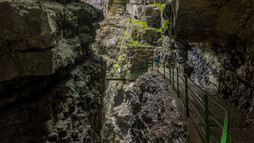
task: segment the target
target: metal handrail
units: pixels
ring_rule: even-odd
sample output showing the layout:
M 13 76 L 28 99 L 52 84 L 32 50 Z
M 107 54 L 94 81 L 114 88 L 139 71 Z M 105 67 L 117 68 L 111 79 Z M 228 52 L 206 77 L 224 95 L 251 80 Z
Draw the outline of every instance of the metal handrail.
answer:
M 206 143 L 210 143 L 210 138 L 212 137 L 216 142 L 221 143 L 233 143 L 233 139 L 231 134 L 229 132 L 229 112 L 227 108 L 219 103 L 215 98 L 210 95 L 186 75 L 183 70 L 182 70 L 178 67 L 174 67 L 170 64 L 168 63 L 169 68 L 169 72 L 165 72 L 166 67 L 164 62 L 164 69 L 162 69 L 164 72 L 164 77 L 165 79 L 165 74 L 169 74 L 170 78 L 170 85 L 172 82 L 173 89 L 175 89 L 174 83 L 174 74 L 175 68 L 177 71 L 177 90 L 178 98 L 180 94 L 179 91 L 180 88 L 184 90 L 184 89 L 179 83 L 179 76 L 184 83 L 185 81 L 185 94 L 186 102 L 185 100 L 186 112 L 186 116 L 188 116 L 189 109 L 188 105 L 188 101 L 196 114 L 205 125 L 206 127 Z M 210 99 L 225 111 L 224 123 L 223 124 L 216 118 L 214 114 L 213 114 L 209 111 L 208 102 L 208 98 Z M 220 142 L 210 130 L 209 128 L 210 124 L 209 122 L 210 117 L 214 120 L 217 125 L 223 129 L 221 138 Z M 189 90 L 193 94 L 194 100 L 198 102 L 203 109 L 205 109 L 205 121 L 202 117 L 197 109 L 193 104 L 188 98 L 188 94 Z M 204 95 L 205 99 L 205 103 L 203 103 L 201 99 L 198 96 L 188 85 L 188 80 L 196 86 L 200 90 L 206 95 Z M 179 69 L 180 69 L 182 76 L 180 75 L 179 74 Z M 161 68 L 158 67 L 158 73 Z
M 166 78 L 166 74 L 169 75 L 170 84 L 172 84 L 174 91 L 175 89 L 175 85 L 174 85 L 176 82 L 177 88 L 176 87 L 178 99 L 180 96 L 180 89 L 184 90 L 185 96 L 185 105 L 186 115 L 188 118 L 189 114 L 189 105 L 194 112 L 204 125 L 205 125 L 206 129 L 206 142 L 209 143 L 211 138 L 215 140 L 218 143 L 229 143 L 233 143 L 233 139 L 231 134 L 229 132 L 229 113 L 227 108 L 219 103 L 215 98 L 210 95 L 203 89 L 192 80 L 189 78 L 187 74 L 185 74 L 183 70 L 182 70 L 178 67 L 174 67 L 170 64 L 168 63 L 169 68 L 169 72 L 166 71 L 166 66 L 164 61 L 164 64 L 160 66 L 160 64 L 157 68 L 158 72 L 160 72 L 160 68 L 163 72 L 164 79 Z M 208 102 L 208 98 L 210 99 L 225 111 L 224 123 L 223 124 L 216 118 L 214 114 L 213 114 L 209 111 Z M 223 129 L 221 138 L 220 142 L 219 141 L 216 137 L 210 130 L 210 118 L 214 120 L 217 125 Z M 201 114 L 189 98 L 189 91 L 193 94 L 190 94 L 193 99 L 198 102 L 201 107 L 205 110 L 205 118 L 206 119 L 202 118 Z M 188 80 L 192 83 L 200 90 L 204 93 L 205 101 L 203 102 L 198 95 L 193 89 L 189 87 Z M 126 76 L 126 75 L 132 78 L 138 77 L 146 72 L 138 72 L 140 73 L 129 74 L 121 73 L 120 76 L 122 75 Z M 147 64 L 147 69 L 151 66 L 153 71 L 154 69 L 154 60 L 152 57 L 152 61 L 151 63 L 149 58 Z M 180 84 L 179 83 L 179 79 L 181 79 L 185 84 L 185 88 Z M 174 76 L 175 72 L 175 68 L 177 72 L 177 76 L 176 74 L 177 79 L 176 80 Z M 181 74 L 180 76 L 179 72 L 180 70 Z

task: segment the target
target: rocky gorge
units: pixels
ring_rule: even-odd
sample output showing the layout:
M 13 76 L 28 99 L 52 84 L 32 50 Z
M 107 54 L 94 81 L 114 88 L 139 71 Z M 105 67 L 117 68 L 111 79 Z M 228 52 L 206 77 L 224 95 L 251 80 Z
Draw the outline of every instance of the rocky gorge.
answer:
M 215 90 L 220 97 L 245 114 L 246 118 L 245 124 L 254 127 L 254 57 L 254 37 L 253 33 L 254 17 L 254 2 L 250 0 L 223 0 L 217 1 L 201 0 L 42 0 L 1 0 L 0 5 L 0 127 L 0 143 L 42 143 L 46 142 L 67 143 L 82 142 L 86 143 L 109 142 L 160 142 L 185 143 L 189 142 L 189 134 L 186 129 L 186 124 L 177 109 L 173 93 L 157 74 L 148 72 L 149 63 L 154 55 L 159 56 L 162 64 L 167 63 L 188 69 L 188 75 L 198 85 L 204 88 Z M 126 80 L 107 80 L 112 78 L 129 79 L 133 78 L 137 81 L 130 83 Z
M 0 120 L 1 122 L 0 143 L 22 143 L 65 142 L 100 142 L 100 130 L 102 127 L 102 102 L 105 86 L 105 76 L 106 68 L 105 63 L 101 57 L 91 52 L 89 46 L 94 40 L 98 26 L 98 22 L 103 19 L 103 15 L 102 11 L 82 2 L 62 1 L 0 1 L 0 16 L 1 20 L 0 25 L 0 54 Z
M 188 143 L 188 134 L 184 123 L 176 107 L 176 104 L 168 85 L 163 82 L 158 75 L 149 72 L 144 74 L 133 83 L 129 85 L 123 85 L 123 83 L 119 83 L 115 82 L 110 84 L 111 88 L 108 88 L 106 95 L 105 100 L 106 107 L 107 107 L 104 131 L 104 138 L 105 142 L 174 142 Z
M 254 10 L 253 1 L 249 0 L 245 1 L 238 1 L 234 0 L 224 1 L 216 1 L 212 2 L 206 1 L 202 2 L 196 1 L 187 1 L 175 0 L 167 4 L 168 9 L 166 9 L 164 17 L 171 20 L 168 31 L 170 40 L 166 41 L 168 46 L 167 50 L 177 61 L 181 65 L 192 68 L 191 78 L 198 84 L 209 88 L 218 90 L 219 95 L 230 102 L 235 106 L 245 113 L 248 117 L 247 123 L 253 124 L 253 104 L 254 88 L 253 79 L 254 75 L 253 60 L 254 51 L 253 44 L 253 25 L 254 21 L 253 10 Z

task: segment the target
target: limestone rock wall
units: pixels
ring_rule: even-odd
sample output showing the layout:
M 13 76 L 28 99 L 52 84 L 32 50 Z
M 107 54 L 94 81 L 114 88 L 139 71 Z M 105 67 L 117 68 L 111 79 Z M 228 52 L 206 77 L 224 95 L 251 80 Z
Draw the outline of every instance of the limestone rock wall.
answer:
M 151 73 L 146 73 L 138 78 L 135 82 L 128 85 L 122 83 L 118 81 L 111 81 L 107 83 L 108 87 L 106 93 L 105 99 L 106 115 L 103 131 L 104 142 L 124 142 L 128 143 L 135 142 L 181 142 L 183 143 L 188 142 L 187 132 L 184 124 L 176 108 L 175 102 L 170 92 L 169 87 L 160 80 L 159 76 Z
M 144 7 L 150 4 L 160 3 L 164 3 L 172 1 L 173 0 L 102 0 L 102 7 L 105 13 L 105 14 L 118 15 L 126 15 L 139 17 L 143 11 Z M 90 0 L 85 0 L 88 1 Z M 96 0 L 99 1 L 101 0 Z
M 104 21 L 100 22 L 100 26 L 101 28 L 97 30 L 97 34 L 96 41 L 92 46 L 92 47 L 96 53 L 103 55 L 103 57 L 107 62 L 107 66 L 108 66 L 107 70 L 108 76 L 120 77 L 121 76 L 127 76 L 128 73 L 134 73 L 143 72 L 147 71 L 148 60 L 153 54 L 153 49 L 160 46 L 159 40 L 161 36 L 160 32 L 155 28 L 141 25 L 146 22 L 137 19 L 131 18 L 127 16 L 107 16 Z
M 13 142 L 26 143 L 63 142 L 100 142 L 100 131 L 102 127 L 103 114 L 102 107 L 102 100 L 104 93 L 105 72 L 106 70 L 105 64 L 100 56 L 93 54 L 89 47 L 95 38 L 97 28 L 99 27 L 98 22 L 103 19 L 102 11 L 96 9 L 90 5 L 77 0 L 69 1 L 41 1 L 37 0 L 7 1 L 0 1 L 0 67 L 0 126 L 2 129 L 0 132 L 0 143 L 13 143 Z
M 253 58 L 254 52 L 253 29 L 254 19 L 253 12 L 254 10 L 253 1 L 249 0 L 243 1 L 231 0 L 215 1 L 183 0 L 175 0 L 170 3 L 168 3 L 163 15 L 167 19 L 170 21 L 168 31 L 170 39 L 167 42 L 172 43 L 167 46 L 171 51 L 172 55 L 183 65 L 188 66 L 193 68 L 192 78 L 201 85 L 217 89 L 219 94 L 237 106 L 248 115 L 251 123 L 253 120 L 253 113 L 254 77 Z
M 0 65 L 2 68 L 0 69 L 1 81 L 10 80 L 19 77 L 31 75 L 49 75 L 54 73 L 58 69 L 66 66 L 70 64 L 74 64 L 75 60 L 81 57 L 86 53 L 85 46 L 92 42 L 95 35 L 95 30 L 99 25 L 95 23 L 101 19 L 101 11 L 97 11 L 84 3 L 70 3 L 66 4 L 47 2 L 32 2 L 28 1 L 14 2 L 10 3 L 10 2 L 5 1 L 0 3 L 1 11 L 1 20 L 0 24 L 1 28 L 0 42 L 1 48 L 1 54 Z
M 105 0 L 80 0 L 86 3 L 90 4 L 99 9 L 102 9 L 103 3 Z
M 186 129 L 184 123 L 181 118 L 177 110 L 173 96 L 172 97 L 168 86 L 163 82 L 158 75 L 150 73 L 145 73 L 139 78 L 135 81 L 132 89 L 130 94 L 131 98 L 129 106 L 131 114 L 130 117 L 130 129 L 131 142 L 176 142 L 187 143 L 188 139 Z

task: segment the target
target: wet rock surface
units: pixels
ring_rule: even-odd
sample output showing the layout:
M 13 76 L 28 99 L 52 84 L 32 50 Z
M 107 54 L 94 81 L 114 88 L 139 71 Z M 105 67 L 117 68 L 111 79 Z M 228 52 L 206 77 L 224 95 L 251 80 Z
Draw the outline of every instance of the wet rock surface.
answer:
M 182 143 L 187 142 L 187 133 L 183 122 L 176 108 L 175 101 L 170 91 L 168 86 L 162 81 L 158 75 L 150 73 L 146 73 L 139 78 L 134 84 L 133 89 L 131 92 L 130 108 L 131 110 L 130 129 L 131 141 L 134 142 L 167 142 L 178 143 L 176 142 Z
M 171 62 L 177 61 L 182 67 L 189 67 L 193 69 L 190 76 L 198 85 L 208 88 L 213 89 L 218 91 L 218 95 L 232 103 L 233 106 L 235 106 L 245 113 L 248 119 L 247 122 L 253 124 L 253 104 L 254 85 L 253 81 L 254 73 L 253 57 L 254 53 L 253 34 L 253 28 L 251 28 L 254 22 L 254 16 L 249 12 L 254 10 L 253 1 L 249 0 L 238 2 L 240 1 L 234 0 L 216 1 L 212 2 L 208 1 L 201 2 L 197 0 L 189 1 L 173 0 L 167 4 L 165 11 L 164 9 L 163 17 L 169 20 L 168 29 L 164 34 L 169 37 L 164 39 L 163 43 L 168 44 L 161 51 L 163 58 L 174 59 Z M 165 54 L 169 57 L 164 56 Z
M 160 33 L 154 29 L 148 28 L 141 28 L 140 24 L 136 23 L 134 19 L 124 16 L 107 16 L 104 21 L 100 22 L 100 26 L 101 28 L 97 30 L 97 34 L 96 41 L 92 45 L 93 50 L 97 53 L 103 55 L 103 57 L 107 62 L 107 72 L 108 76 L 118 77 L 122 76 L 127 75 L 127 73 L 143 73 L 147 71 L 147 67 L 148 63 L 147 59 L 151 57 L 153 53 L 154 48 L 159 46 L 158 41 L 160 37 Z
M 1 96 L 0 127 L 5 130 L 0 130 L 0 143 L 11 143 L 15 142 L 24 143 L 62 142 L 100 142 L 100 131 L 102 127 L 102 121 L 103 117 L 102 108 L 102 101 L 104 89 L 105 72 L 105 68 L 104 64 L 100 58 L 95 56 L 90 58 L 81 64 L 73 66 L 72 68 L 59 71 L 55 74 L 48 77 L 18 79 L 1 85 Z M 9 87 L 8 93 L 4 87 Z M 20 84 L 16 85 L 17 80 Z M 9 86 L 13 84 L 13 88 Z M 2 92 L 4 88 L 6 92 Z
M 150 73 L 146 73 L 143 75 L 133 83 L 129 85 L 124 85 L 120 83 L 111 83 L 111 87 L 117 87 L 118 92 L 113 93 L 111 92 L 106 94 L 107 100 L 106 103 L 107 107 L 111 106 L 106 114 L 106 123 L 104 127 L 104 133 L 112 133 L 110 134 L 104 135 L 105 139 L 105 142 L 138 142 L 136 143 L 147 142 L 184 143 L 188 141 L 187 132 L 184 123 L 181 118 L 176 108 L 175 101 L 171 95 L 169 87 L 162 81 L 158 75 Z M 120 90 L 124 90 L 124 99 L 120 106 L 113 106 L 115 102 L 113 100 L 120 96 Z M 111 102 L 107 102 L 107 101 L 111 100 Z M 106 100 L 104 97 L 104 101 Z
M 0 132 L 0 143 L 39 143 L 52 142 L 56 143 L 83 142 L 100 142 L 100 131 L 102 127 L 103 112 L 102 111 L 102 100 L 104 93 L 105 74 L 106 68 L 105 64 L 100 56 L 93 54 L 89 46 L 94 40 L 98 26 L 98 22 L 103 19 L 102 11 L 78 0 L 56 0 L 44 1 L 36 0 L 32 1 L 28 0 L 16 1 L 5 0 L 0 2 L 0 67 L 0 126 L 2 129 Z
M 74 3 L 76 2 L 61 3 L 50 1 L 28 1 L 24 0 L 19 2 L 13 1 L 10 2 L 6 0 L 0 2 L 0 16 L 1 20 L 0 25 L 3 29 L 0 29 L 0 43 L 1 47 L 0 52 L 1 55 L 0 60 L 0 67 L 1 65 L 0 73 L 1 77 L 0 82 L 13 79 L 18 77 L 31 76 L 50 75 L 60 68 L 62 68 L 75 63 L 75 61 L 88 53 L 86 49 L 94 40 L 96 27 L 98 29 L 98 21 L 103 19 L 102 11 L 94 8 L 87 4 L 80 2 Z

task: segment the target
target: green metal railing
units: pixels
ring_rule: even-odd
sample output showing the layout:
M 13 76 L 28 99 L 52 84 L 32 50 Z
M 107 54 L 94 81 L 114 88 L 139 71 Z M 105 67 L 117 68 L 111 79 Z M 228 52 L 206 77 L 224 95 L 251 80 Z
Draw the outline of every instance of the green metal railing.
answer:
M 233 138 L 231 134 L 229 132 L 229 112 L 227 108 L 222 105 L 213 97 L 205 91 L 185 74 L 183 70 L 182 71 L 179 67 L 175 67 L 169 63 L 163 62 L 165 63 L 157 65 L 157 70 L 160 74 L 160 70 L 162 67 L 163 74 L 163 78 L 166 79 L 166 74 L 167 76 L 168 74 L 170 83 L 175 91 L 177 92 L 177 97 L 182 99 L 184 98 L 183 103 L 184 101 L 186 116 L 188 117 L 191 113 L 197 117 L 198 117 L 205 127 L 205 131 L 206 143 L 211 143 L 211 141 L 218 143 L 233 143 Z M 153 57 L 151 57 L 147 59 L 147 65 L 143 67 L 148 69 L 147 70 L 141 72 L 129 74 L 125 73 L 119 73 L 120 77 L 137 78 L 143 74 L 147 72 L 149 67 L 152 67 L 152 70 L 156 69 L 156 67 L 154 67 L 154 61 Z M 218 118 L 216 118 L 209 108 L 209 104 L 212 102 L 216 104 L 216 105 L 222 109 L 225 113 L 223 120 L 223 124 Z M 212 132 L 210 128 L 211 124 L 210 124 L 212 120 L 216 125 L 222 129 L 222 133 L 220 137 L 219 138 Z M 200 95 L 199 95 L 194 91 L 192 87 L 190 87 L 188 81 L 189 81 L 198 89 L 204 94 Z M 199 109 L 196 107 L 192 101 L 193 99 L 196 102 L 198 103 Z M 180 91 L 184 91 L 184 95 L 182 95 Z M 204 113 L 202 114 L 200 111 L 202 109 Z M 183 84 L 179 84 L 181 80 Z M 176 80 L 175 77 L 175 70 L 176 72 Z M 167 67 L 169 72 L 166 71 Z M 192 97 L 192 100 L 188 98 Z M 176 84 L 176 89 L 175 86 L 175 82 Z M 202 117 L 203 114 L 205 117 Z M 202 99 L 203 96 L 203 101 Z
M 168 63 L 168 68 L 169 72 L 167 74 L 166 69 L 166 62 L 164 62 L 162 70 L 160 66 L 161 65 L 157 66 L 157 70 L 159 73 L 160 69 L 163 71 L 163 75 L 164 79 L 166 78 L 166 74 L 169 75 L 169 80 L 172 85 L 173 89 L 177 91 L 177 96 L 179 99 L 181 94 L 180 91 L 184 91 L 184 98 L 186 115 L 188 118 L 190 112 L 197 116 L 200 120 L 205 126 L 205 131 L 206 143 L 211 143 L 209 142 L 213 141 L 217 143 L 233 143 L 233 138 L 231 134 L 229 132 L 229 113 L 228 109 L 219 103 L 215 98 L 210 95 L 194 82 L 178 67 L 175 67 Z M 224 110 L 225 114 L 224 119 L 222 124 L 209 109 L 209 100 L 213 102 L 219 107 Z M 210 123 L 212 120 L 215 122 L 218 127 L 222 128 L 222 133 L 220 139 L 217 138 L 210 128 Z M 189 81 L 195 85 L 204 95 L 203 99 L 189 86 L 188 82 Z M 206 118 L 202 117 L 202 113 L 200 113 L 200 109 L 197 109 L 197 108 L 189 98 L 190 94 L 191 96 L 196 101 L 205 113 L 205 117 Z M 174 74 L 176 70 L 176 90 L 175 87 L 175 76 Z M 184 88 L 180 83 L 180 78 L 184 84 Z M 152 64 L 152 69 L 154 69 L 153 65 L 153 61 Z

